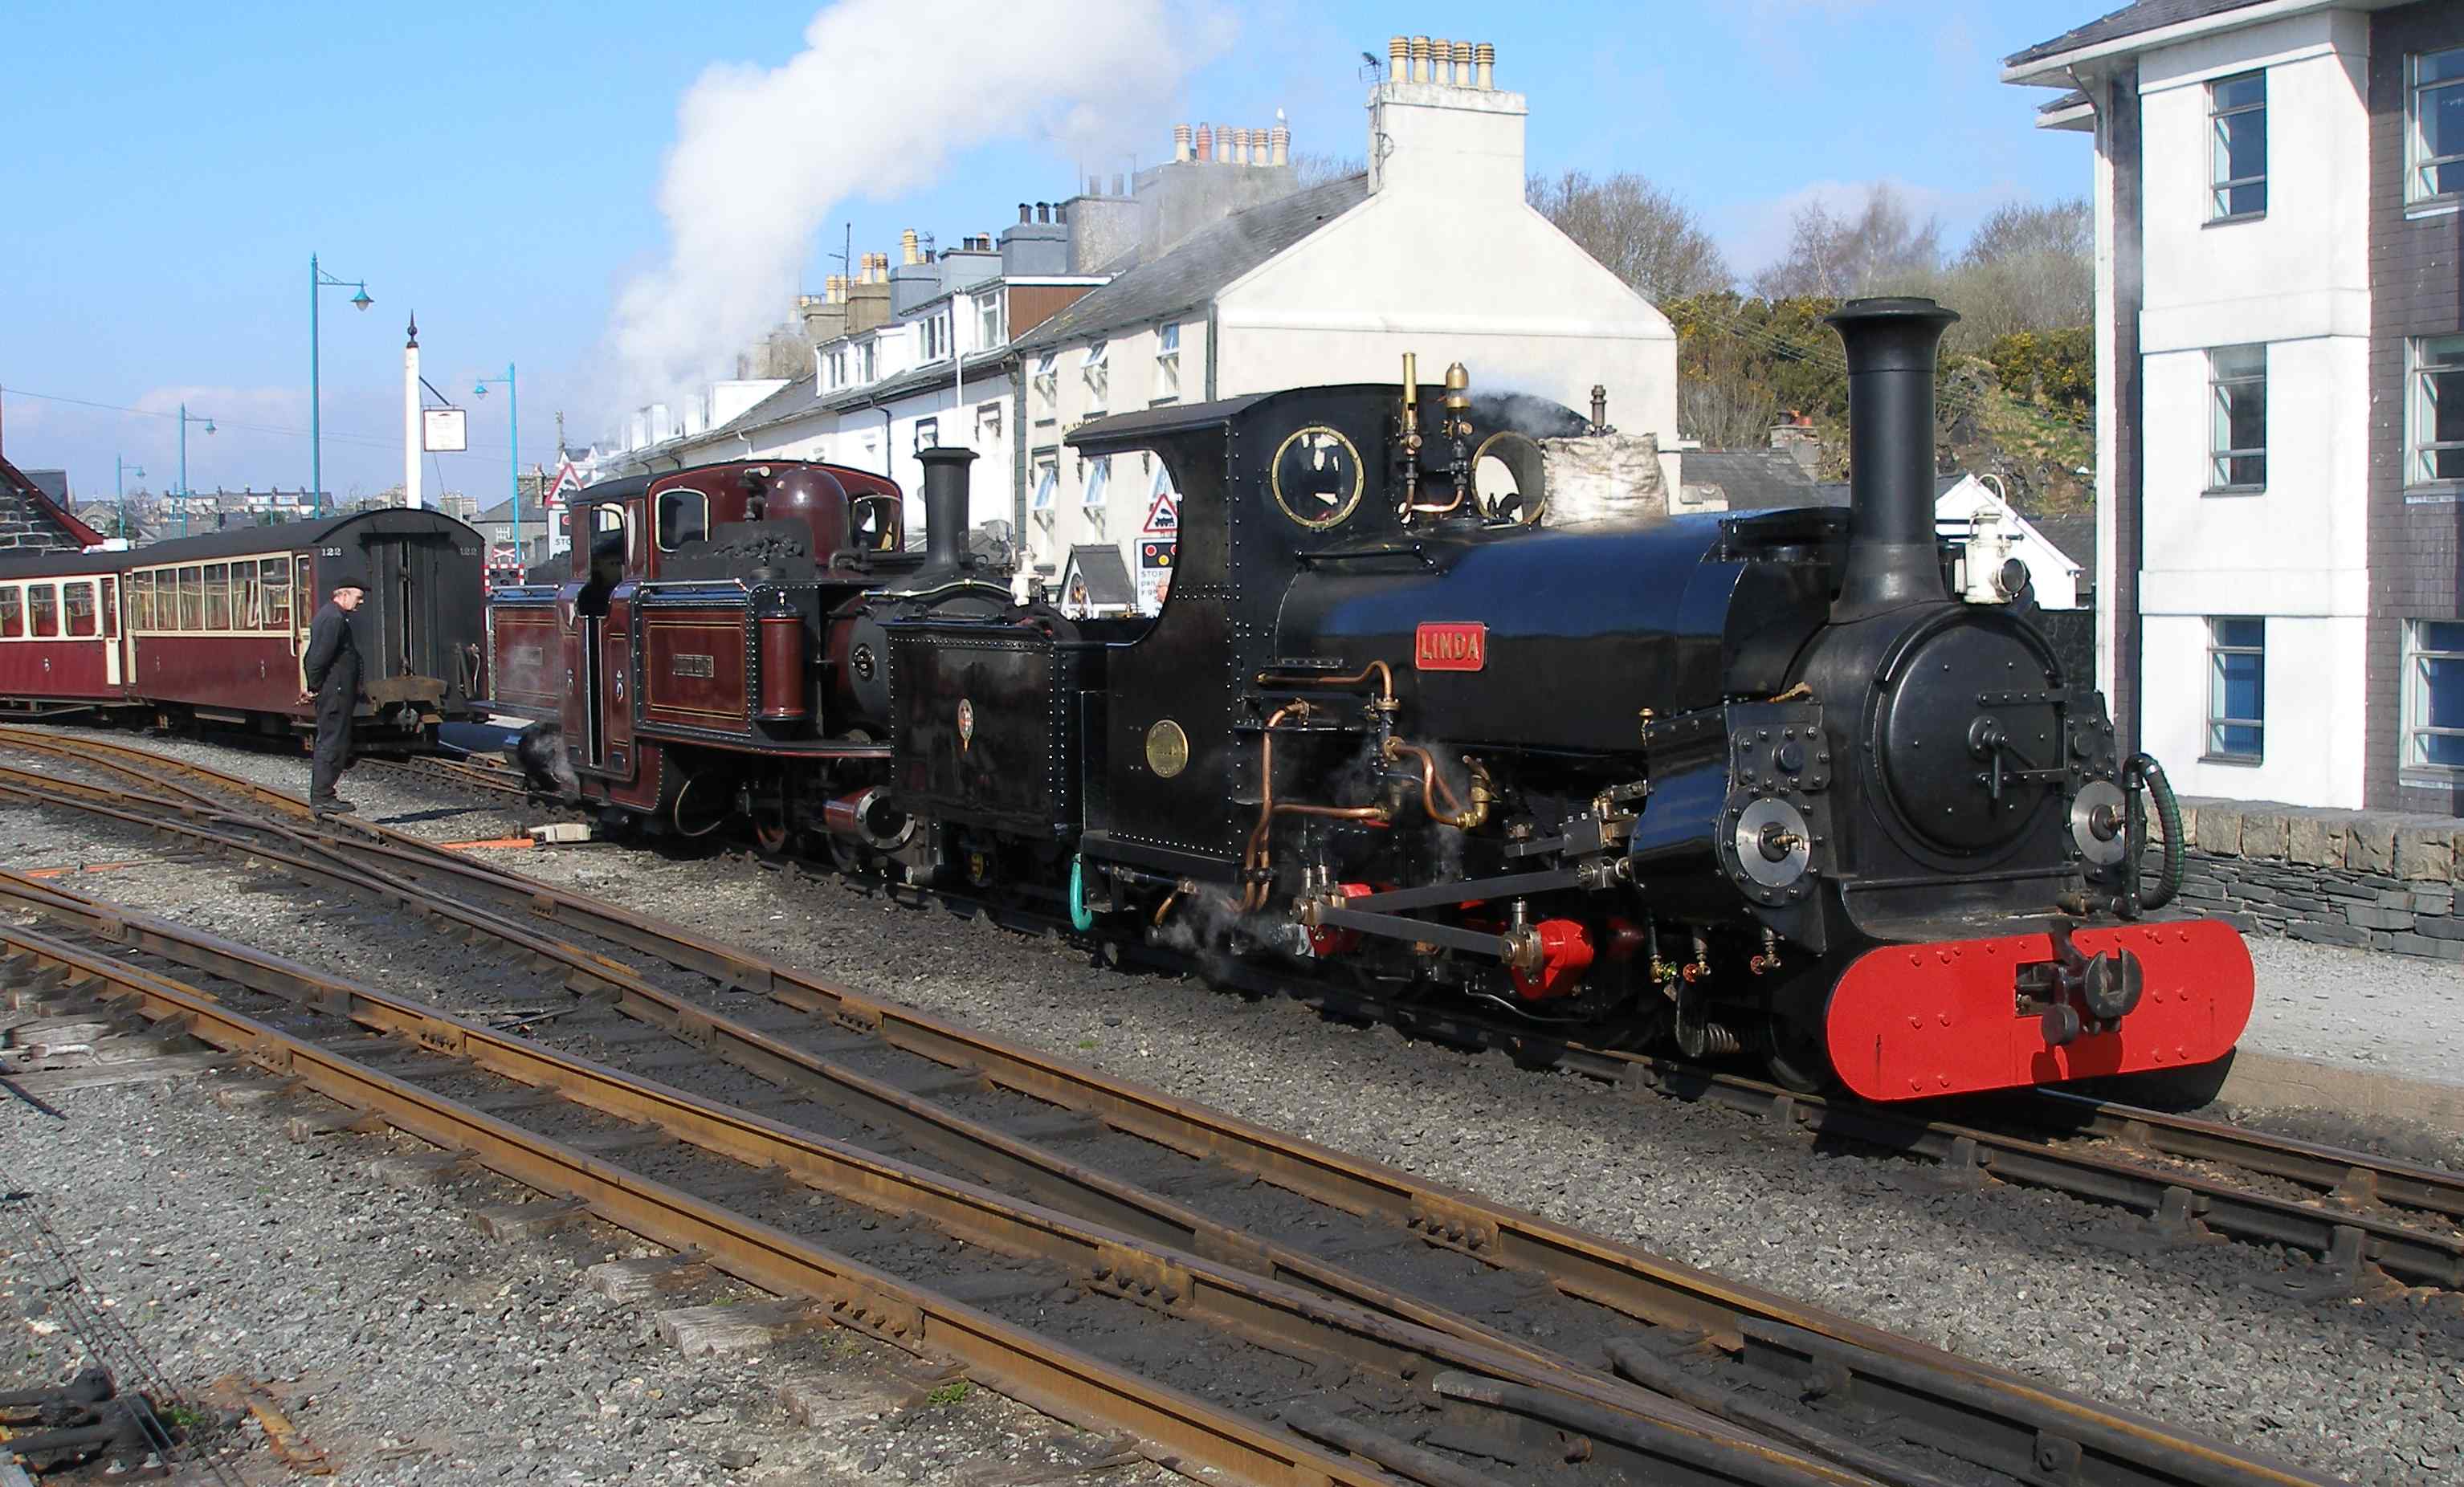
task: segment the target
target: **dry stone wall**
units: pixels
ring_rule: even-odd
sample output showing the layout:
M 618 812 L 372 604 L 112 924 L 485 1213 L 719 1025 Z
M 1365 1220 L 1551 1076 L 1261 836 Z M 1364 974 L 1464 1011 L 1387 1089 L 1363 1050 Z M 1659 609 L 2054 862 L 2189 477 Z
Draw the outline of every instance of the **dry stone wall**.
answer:
M 2464 919 L 2456 904 L 2464 886 L 2464 818 L 2362 811 L 2337 811 L 2211 798 L 2186 798 L 2181 802 L 2187 857 L 2186 878 L 2176 908 L 2211 914 L 2248 932 L 2464 963 Z M 2148 883 L 2161 865 L 2161 844 L 2150 842 Z M 2151 819 L 2151 836 L 2162 831 Z

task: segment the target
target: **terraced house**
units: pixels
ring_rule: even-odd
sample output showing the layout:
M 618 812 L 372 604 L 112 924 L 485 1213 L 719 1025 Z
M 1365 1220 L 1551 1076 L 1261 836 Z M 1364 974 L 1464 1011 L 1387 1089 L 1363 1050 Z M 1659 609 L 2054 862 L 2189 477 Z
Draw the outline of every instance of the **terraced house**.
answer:
M 2302 0 L 2143 0 L 2007 58 L 2005 81 L 2065 90 L 2039 111 L 2039 126 L 2093 135 L 2098 267 L 2100 670 L 2119 722 L 2168 764 L 2184 793 L 2335 807 L 2464 813 L 2464 8 L 2451 3 L 2380 4 Z

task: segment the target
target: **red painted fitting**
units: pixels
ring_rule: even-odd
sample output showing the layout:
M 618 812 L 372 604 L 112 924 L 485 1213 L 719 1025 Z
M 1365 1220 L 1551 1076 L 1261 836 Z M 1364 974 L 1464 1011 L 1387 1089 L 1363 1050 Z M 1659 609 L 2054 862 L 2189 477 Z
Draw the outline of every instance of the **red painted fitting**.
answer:
M 1589 929 L 1581 922 L 1563 918 L 1543 920 L 1534 926 L 1542 950 L 1542 966 L 1535 972 L 1510 971 L 1511 977 L 1519 995 L 1532 1001 L 1572 995 L 1594 961 L 1595 951 Z

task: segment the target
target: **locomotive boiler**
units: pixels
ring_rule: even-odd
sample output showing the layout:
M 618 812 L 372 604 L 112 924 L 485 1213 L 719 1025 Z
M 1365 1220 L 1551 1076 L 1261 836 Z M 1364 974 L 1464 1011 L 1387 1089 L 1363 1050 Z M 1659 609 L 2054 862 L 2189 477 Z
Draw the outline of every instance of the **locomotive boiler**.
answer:
M 2180 864 L 2142 895 L 2142 817 L 2171 798 L 2153 760 L 2120 757 L 2101 695 L 2064 667 L 2026 603 L 1954 599 L 1932 523 L 1934 350 L 1952 315 L 1924 299 L 1858 300 L 1833 317 L 1850 363 L 1851 507 L 1637 518 L 1573 530 L 1551 525 L 1549 470 L 1603 430 L 1568 409 L 1475 395 L 1460 367 L 1441 383 L 1309 388 L 1118 416 L 1074 433 L 1082 457 L 1161 460 L 1182 499 L 1171 594 L 1154 619 L 1087 620 L 1012 599 L 964 550 L 967 450 L 925 451 L 926 554 L 875 549 L 729 568 L 702 536 L 673 549 L 699 587 L 660 582 L 661 544 L 605 559 L 605 627 L 628 613 L 620 666 L 634 678 L 630 738 L 659 759 L 596 798 L 687 827 L 730 799 L 775 844 L 825 844 L 839 862 L 1057 904 L 1089 935 L 1145 937 L 1371 986 L 1397 998 L 1454 998 L 1605 1040 L 1672 1039 L 1690 1054 L 1758 1053 L 1782 1079 L 1894 1100 L 2206 1063 L 2229 1053 L 2250 1013 L 2253 973 L 2237 935 L 2215 921 L 2156 919 Z M 655 717 L 683 681 L 717 677 L 709 721 L 691 737 Z M 721 613 L 692 652 L 659 648 L 648 620 L 693 604 Z M 801 658 L 805 712 L 764 711 L 773 655 Z M 1478 489 L 1483 453 L 1499 453 L 1521 478 L 1510 496 Z M 751 475 L 668 474 L 624 501 Z

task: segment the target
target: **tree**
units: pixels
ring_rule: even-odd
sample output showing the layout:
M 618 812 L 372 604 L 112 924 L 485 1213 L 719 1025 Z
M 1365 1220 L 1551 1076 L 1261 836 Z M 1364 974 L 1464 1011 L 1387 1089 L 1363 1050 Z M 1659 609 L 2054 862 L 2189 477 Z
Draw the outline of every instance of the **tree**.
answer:
M 1345 157 L 1324 152 L 1294 152 L 1289 156 L 1295 189 L 1306 189 L 1366 173 L 1366 161 L 1358 156 Z
M 1570 169 L 1551 181 L 1534 174 L 1527 184 L 1527 198 L 1531 206 L 1617 276 L 1654 304 L 1729 288 L 1733 277 L 1723 254 L 1694 213 L 1672 195 L 1632 172 L 1620 172 L 1595 182 L 1587 172 Z
M 1930 215 L 1919 224 L 1897 190 L 1885 182 L 1869 186 L 1862 207 L 1852 212 L 1836 212 L 1817 199 L 1800 206 L 1792 219 L 1790 247 L 1782 258 L 1758 274 L 1753 285 L 1756 295 L 1767 299 L 1813 296 L 1835 298 L 1873 292 L 1892 280 L 1937 272 L 1941 258 L 1939 220 Z

